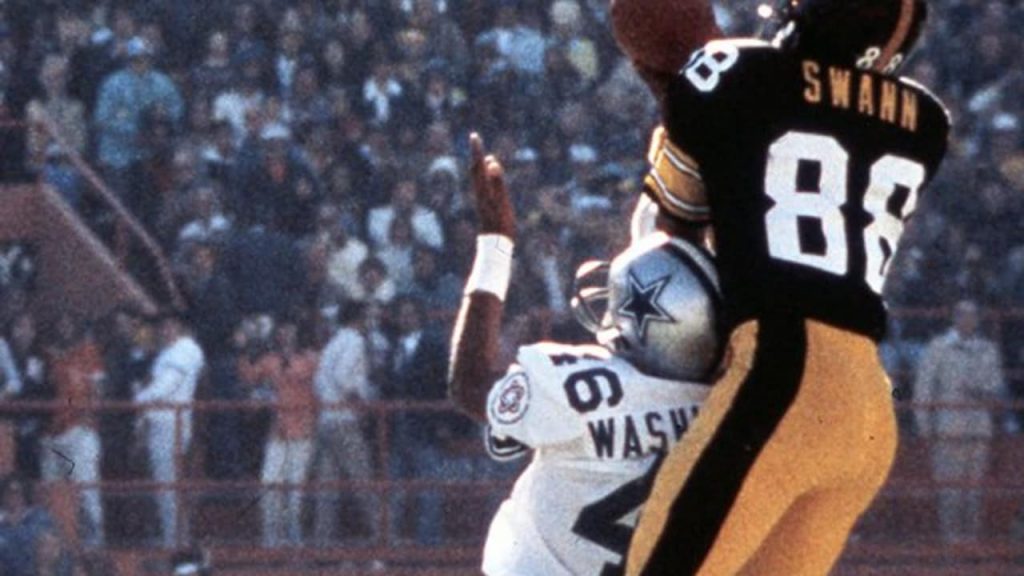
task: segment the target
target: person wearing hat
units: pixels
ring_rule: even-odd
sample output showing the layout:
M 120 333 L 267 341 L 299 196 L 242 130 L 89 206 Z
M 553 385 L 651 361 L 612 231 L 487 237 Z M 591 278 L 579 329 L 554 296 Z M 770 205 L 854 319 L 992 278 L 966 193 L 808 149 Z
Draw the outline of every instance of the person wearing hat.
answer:
M 192 433 L 192 411 L 185 408 L 193 402 L 198 381 L 205 365 L 204 354 L 192 335 L 183 317 L 169 310 L 156 319 L 161 348 L 153 364 L 148 382 L 134 394 L 134 402 L 139 408 L 137 426 L 137 441 L 143 443 L 148 454 L 153 480 L 162 484 L 171 484 L 177 481 L 180 475 L 177 465 L 188 452 Z M 167 546 L 174 545 L 178 523 L 178 501 L 175 488 L 163 486 L 157 492 L 157 502 L 163 542 Z
M 146 191 L 154 188 L 142 182 L 141 165 L 153 153 L 143 136 L 144 120 L 155 113 L 177 127 L 183 116 L 184 104 L 179 90 L 169 76 L 153 68 L 152 61 L 153 49 L 144 39 L 135 36 L 125 46 L 126 66 L 107 77 L 101 85 L 93 118 L 98 142 L 98 160 L 107 184 L 124 197 L 130 209 L 140 215 L 146 203 L 156 201 L 145 196 Z

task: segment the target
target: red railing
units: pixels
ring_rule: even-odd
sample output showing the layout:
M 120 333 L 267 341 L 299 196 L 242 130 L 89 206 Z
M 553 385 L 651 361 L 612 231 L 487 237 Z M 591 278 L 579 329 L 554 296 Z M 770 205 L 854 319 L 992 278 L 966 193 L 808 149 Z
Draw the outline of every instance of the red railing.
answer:
M 158 490 L 173 489 L 180 507 L 174 541 L 179 547 L 197 541 L 217 549 L 217 559 L 226 565 L 240 565 L 272 559 L 294 568 L 309 565 L 383 560 L 390 563 L 471 568 L 479 561 L 480 547 L 495 503 L 509 491 L 511 476 L 446 479 L 392 478 L 388 467 L 394 447 L 390 429 L 396 415 L 414 412 L 452 413 L 448 402 L 413 402 L 391 401 L 321 407 L 349 409 L 372 421 L 372 443 L 376 461 L 373 479 L 319 482 L 311 478 L 297 487 L 306 497 L 327 491 L 378 501 L 367 538 L 339 541 L 337 547 L 317 548 L 309 539 L 300 547 L 260 548 L 260 534 L 250 526 L 259 520 L 254 495 L 297 488 L 287 484 L 263 484 L 256 478 L 224 481 L 207 478 L 195 458 L 206 435 L 203 429 L 208 416 L 225 411 L 252 413 L 268 410 L 308 410 L 307 406 L 288 407 L 266 402 L 199 401 L 190 405 L 158 404 L 140 406 L 127 402 L 106 402 L 90 408 L 101 415 L 161 409 L 176 410 L 178 439 L 184 410 L 193 412 L 192 453 L 184 453 L 179 441 L 175 451 L 180 481 L 163 485 L 143 477 L 68 486 L 73 491 L 100 489 L 108 501 L 156 494 Z M 931 478 L 928 454 L 933 438 L 904 437 L 894 474 L 844 556 L 842 574 L 888 574 L 880 562 L 941 568 L 951 554 L 961 562 L 990 562 L 992 574 L 1011 573 L 998 567 L 1024 557 L 1024 544 L 1014 541 L 1010 526 L 1016 511 L 1005 509 L 1005 502 L 1017 506 L 1024 502 L 1024 472 L 1024 453 L 1024 436 L 996 435 L 992 458 L 999 470 L 980 482 L 952 481 L 939 483 Z M 412 495 L 428 490 L 436 491 L 448 504 L 477 499 L 444 521 L 462 521 L 461 530 L 447 536 L 440 547 L 425 547 L 392 538 L 396 529 L 387 498 L 397 493 Z M 989 509 L 984 514 L 1001 520 L 990 520 L 978 542 L 949 546 L 941 541 L 934 517 L 934 500 L 939 489 L 974 489 L 982 492 Z M 987 403 L 965 402 L 902 406 L 900 410 L 988 410 L 993 414 L 1024 409 L 1024 402 Z M 62 408 L 59 404 L 40 402 L 0 402 L 0 416 L 21 415 Z M 162 554 L 151 542 L 109 540 L 106 555 L 128 551 L 141 556 Z M 925 519 L 917 535 L 900 532 L 907 527 L 886 524 L 903 510 Z M 481 443 L 471 437 L 448 456 L 485 459 Z M 108 532 L 115 532 L 120 519 L 107 513 Z M 205 498 L 207 508 L 220 509 L 220 516 L 199 514 Z M 233 496 L 234 504 L 217 503 L 217 494 Z M 211 525 L 201 525 L 202 515 Z M 1002 502 L 1004 509 L 991 509 Z

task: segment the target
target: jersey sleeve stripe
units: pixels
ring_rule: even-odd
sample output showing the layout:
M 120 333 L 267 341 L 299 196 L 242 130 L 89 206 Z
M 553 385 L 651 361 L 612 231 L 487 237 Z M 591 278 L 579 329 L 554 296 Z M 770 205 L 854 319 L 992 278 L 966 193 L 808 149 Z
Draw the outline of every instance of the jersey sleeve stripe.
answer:
M 648 186 L 656 195 L 660 201 L 659 203 L 671 214 L 685 220 L 702 222 L 710 219 L 710 207 L 692 204 L 680 199 L 675 195 L 671 193 L 668 186 L 657 171 L 652 169 L 646 180 Z
M 663 150 L 663 154 L 669 161 L 676 170 L 692 177 L 697 180 L 702 182 L 703 180 L 696 168 L 696 164 L 688 156 L 681 152 L 677 152 L 675 147 L 666 141 L 666 145 Z
M 648 184 L 660 199 L 663 206 L 671 213 L 680 218 L 693 221 L 706 221 L 710 214 L 701 174 L 695 162 L 687 155 L 667 140 L 662 140 L 660 148 L 654 156 L 654 162 L 648 178 Z

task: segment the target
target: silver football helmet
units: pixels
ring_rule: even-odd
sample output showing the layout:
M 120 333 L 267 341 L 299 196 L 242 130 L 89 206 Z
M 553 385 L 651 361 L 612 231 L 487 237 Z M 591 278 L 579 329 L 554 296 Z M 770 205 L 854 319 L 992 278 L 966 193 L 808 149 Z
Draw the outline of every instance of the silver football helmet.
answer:
M 598 341 L 645 373 L 666 379 L 705 382 L 713 378 L 720 365 L 724 348 L 724 335 L 720 326 L 720 291 L 717 274 L 711 259 L 704 251 L 683 240 L 655 232 L 618 255 L 611 263 L 595 261 L 585 263 L 579 268 L 574 285 L 572 307 L 578 321 L 597 336 Z

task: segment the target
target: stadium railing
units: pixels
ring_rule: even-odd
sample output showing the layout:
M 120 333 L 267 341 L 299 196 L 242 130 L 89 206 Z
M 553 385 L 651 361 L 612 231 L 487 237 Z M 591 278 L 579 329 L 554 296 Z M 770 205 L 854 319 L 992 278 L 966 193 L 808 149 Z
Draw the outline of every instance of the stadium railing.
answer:
M 453 413 L 448 402 L 408 402 L 390 401 L 338 406 L 357 411 L 370 423 L 369 439 L 375 453 L 374 477 L 370 480 L 342 480 L 324 483 L 311 478 L 297 487 L 307 500 L 305 523 L 308 527 L 315 495 L 324 491 L 371 499 L 375 518 L 361 529 L 343 525 L 343 532 L 357 534 L 324 544 L 315 542 L 310 526 L 302 543 L 269 549 L 261 546 L 259 496 L 270 491 L 297 488 L 286 484 L 265 485 L 255 476 L 230 480 L 209 479 L 203 471 L 204 443 L 211 440 L 204 429 L 210 415 L 227 411 L 255 415 L 269 410 L 307 409 L 253 401 L 198 401 L 190 405 L 168 404 L 135 405 L 129 402 L 104 402 L 92 407 L 100 416 L 161 408 L 177 411 L 179 424 L 186 409 L 195 415 L 192 450 L 175 449 L 180 481 L 167 485 L 149 481 L 143 465 L 136 461 L 136 475 L 128 479 L 76 485 L 61 481 L 42 486 L 54 513 L 72 541 L 87 556 L 115 559 L 128 554 L 141 566 L 164 557 L 170 550 L 196 544 L 213 549 L 215 558 L 225 569 L 250 570 L 271 565 L 292 573 L 324 569 L 381 560 L 393 570 L 469 570 L 479 562 L 481 545 L 496 504 L 507 494 L 518 467 L 495 473 L 496 468 L 480 468 L 469 478 L 436 479 L 393 477 L 388 465 L 395 447 L 391 434 L 395 417 L 412 412 Z M 895 574 L 911 565 L 929 574 L 941 574 L 949 566 L 978 566 L 986 574 L 1010 573 L 1024 561 L 1024 534 L 1020 534 L 1018 510 L 1024 505 L 1024 435 L 999 433 L 992 438 L 989 474 L 980 482 L 938 482 L 932 479 L 930 457 L 931 439 L 904 434 L 891 480 L 856 531 L 841 564 L 840 574 Z M 978 490 L 982 495 L 983 529 L 974 541 L 944 543 L 939 530 L 937 503 L 939 490 Z M 442 500 L 441 539 L 437 545 L 419 544 L 392 514 L 413 512 L 414 495 L 433 492 Z M 91 548 L 78 537 L 75 501 L 82 490 L 101 489 L 106 509 L 107 540 L 105 549 Z M 157 538 L 159 530 L 151 497 L 163 489 L 174 490 L 180 505 L 173 546 L 165 549 Z M 1024 402 L 974 403 L 901 404 L 900 410 L 988 410 L 995 413 L 1024 409 Z M 470 437 L 451 445 L 439 460 L 465 458 L 481 463 L 487 459 L 477 438 Z M 4 402 L 0 402 L 0 419 L 59 408 L 53 402 Z M 389 501 L 396 493 L 408 496 L 399 508 Z M 13 446 L 13 439 L 0 437 L 0 446 Z

